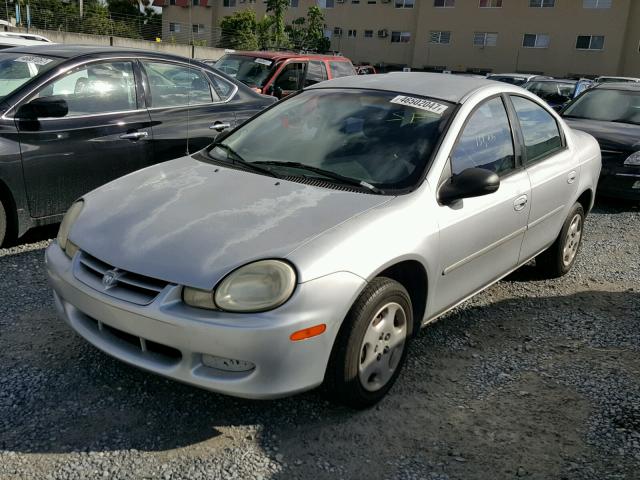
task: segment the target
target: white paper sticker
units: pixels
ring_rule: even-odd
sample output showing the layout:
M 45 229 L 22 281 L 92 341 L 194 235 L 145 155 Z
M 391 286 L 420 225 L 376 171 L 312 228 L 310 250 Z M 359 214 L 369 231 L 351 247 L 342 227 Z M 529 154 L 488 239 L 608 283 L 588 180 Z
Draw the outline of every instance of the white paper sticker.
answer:
M 254 61 L 254 63 L 262 64 L 263 65 L 270 66 L 272 63 L 272 61 L 260 58 L 255 58 Z
M 13 61 L 17 62 L 28 63 L 32 63 L 38 65 L 46 65 L 51 62 L 53 61 L 53 59 L 36 56 L 22 56 L 17 58 Z
M 435 114 L 442 115 L 448 108 L 448 106 L 432 101 L 420 98 L 413 97 L 400 95 L 392 99 L 391 102 L 392 103 L 408 106 L 431 112 Z

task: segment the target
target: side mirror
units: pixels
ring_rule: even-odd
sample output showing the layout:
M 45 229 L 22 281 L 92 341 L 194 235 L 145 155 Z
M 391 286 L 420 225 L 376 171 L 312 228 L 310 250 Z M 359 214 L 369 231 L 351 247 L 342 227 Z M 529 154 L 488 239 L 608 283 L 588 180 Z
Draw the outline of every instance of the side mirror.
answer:
M 282 98 L 284 93 L 282 88 L 277 86 L 274 86 L 273 89 L 273 94 L 276 98 L 280 99 Z
M 498 190 L 500 184 L 500 180 L 497 174 L 489 170 L 480 168 L 469 168 L 452 177 L 441 186 L 438 193 L 438 198 L 441 203 L 446 205 L 460 199 L 482 196 L 492 193 Z
M 21 106 L 16 113 L 16 118 L 24 120 L 35 120 L 39 118 L 60 118 L 66 116 L 68 113 L 68 105 L 65 99 L 52 97 L 36 98 L 28 103 Z

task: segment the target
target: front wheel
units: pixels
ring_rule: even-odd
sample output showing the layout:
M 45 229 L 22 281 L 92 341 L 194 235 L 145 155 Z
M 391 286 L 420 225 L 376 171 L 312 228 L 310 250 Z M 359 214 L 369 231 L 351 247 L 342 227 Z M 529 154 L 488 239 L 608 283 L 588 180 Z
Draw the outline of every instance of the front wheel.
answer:
M 554 278 L 562 276 L 569 272 L 574 264 L 581 244 L 585 217 L 584 210 L 581 204 L 577 203 L 572 207 L 557 239 L 551 247 L 536 257 L 536 267 L 545 277 Z
M 370 282 L 359 297 L 345 319 L 335 343 L 325 377 L 325 387 L 332 400 L 357 408 L 366 408 L 380 401 L 393 385 L 405 361 L 413 327 L 413 321 L 411 299 L 405 288 L 397 282 L 389 278 L 379 277 Z

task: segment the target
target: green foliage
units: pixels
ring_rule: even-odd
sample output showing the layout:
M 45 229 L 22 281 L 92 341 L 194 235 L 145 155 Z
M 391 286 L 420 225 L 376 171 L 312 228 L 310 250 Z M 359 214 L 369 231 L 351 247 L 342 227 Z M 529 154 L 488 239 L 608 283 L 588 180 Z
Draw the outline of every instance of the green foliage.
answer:
M 272 34 L 272 39 L 276 48 L 287 48 L 291 45 L 287 34 L 285 30 L 285 17 L 291 0 L 267 0 L 267 12 L 271 13 L 273 20 L 271 28 Z
M 222 31 L 220 47 L 242 50 L 254 50 L 258 48 L 257 22 L 254 10 L 247 9 L 236 12 L 232 15 L 223 18 L 220 25 Z

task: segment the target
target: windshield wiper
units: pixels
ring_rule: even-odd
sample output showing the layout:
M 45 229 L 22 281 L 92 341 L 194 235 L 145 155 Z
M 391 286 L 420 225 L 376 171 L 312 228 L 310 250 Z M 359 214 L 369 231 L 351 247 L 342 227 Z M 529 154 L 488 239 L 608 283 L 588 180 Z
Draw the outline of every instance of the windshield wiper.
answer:
M 238 164 L 242 166 L 257 172 L 263 173 L 276 178 L 281 178 L 275 173 L 269 169 L 258 165 L 254 162 L 249 162 L 247 161 L 231 147 L 225 143 L 219 142 L 212 145 L 213 148 L 220 148 L 227 152 L 227 158 L 231 158 L 234 165 Z
M 263 161 L 255 163 L 269 165 L 289 167 L 309 171 L 339 182 L 345 184 L 351 185 L 367 189 L 376 194 L 384 194 L 384 191 L 364 181 L 342 175 L 335 172 L 297 162 L 279 161 Z

